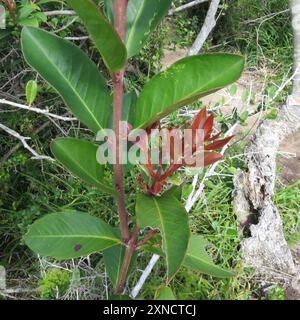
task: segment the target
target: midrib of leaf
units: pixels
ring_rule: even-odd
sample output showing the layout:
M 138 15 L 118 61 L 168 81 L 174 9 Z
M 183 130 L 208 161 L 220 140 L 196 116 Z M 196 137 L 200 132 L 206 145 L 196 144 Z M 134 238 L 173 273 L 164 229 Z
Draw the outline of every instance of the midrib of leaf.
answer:
M 121 241 L 115 238 L 106 237 L 102 236 L 80 235 L 75 234 L 73 235 L 41 235 L 27 236 L 30 238 L 76 238 L 89 238 L 96 239 L 109 240 L 113 241 L 117 243 L 121 243 Z
M 168 245 L 168 243 L 166 239 L 165 232 L 165 226 L 163 220 L 162 214 L 160 210 L 159 206 L 156 199 L 154 197 L 153 200 L 157 209 L 160 222 L 161 222 L 161 226 L 163 230 L 162 235 L 163 233 L 163 240 L 166 248 L 166 252 L 169 252 L 167 251 Z M 168 259 L 166 259 L 167 267 L 168 271 L 169 269 L 169 263 Z M 167 255 L 169 256 L 168 253 Z
M 165 236 L 165 227 L 163 219 L 163 216 L 160 209 L 156 199 L 154 197 L 153 200 L 157 209 L 159 217 L 163 231 L 163 240 L 166 247 L 167 249 L 167 243 L 168 243 Z M 184 261 L 186 254 L 187 249 L 186 248 L 185 253 L 181 261 L 181 264 Z M 169 269 L 169 263 L 168 259 L 166 259 L 167 267 L 168 271 Z M 180 264 L 175 271 L 173 275 L 175 274 L 180 267 Z M 169 257 L 168 253 L 167 256 Z
M 226 270 L 224 270 L 221 268 L 213 264 L 213 262 L 205 260 L 202 259 L 198 257 L 188 253 L 187 252 L 186 256 L 193 258 L 196 260 L 209 267 L 211 267 L 219 271 L 221 271 L 225 273 L 226 273 Z M 227 270 L 228 274 L 230 274 L 229 270 L 228 272 Z
M 165 113 L 162 111 L 163 116 L 164 115 L 169 112 L 170 109 L 176 109 L 176 107 L 186 100 L 195 96 L 197 96 L 197 93 L 202 89 L 197 89 L 199 90 L 194 90 L 192 93 L 187 95 L 180 100 L 176 103 L 172 104 L 169 106 L 167 108 L 165 112 L 167 113 Z M 207 85 L 205 86 L 210 85 L 216 80 L 212 80 L 205 84 Z M 154 106 L 152 104 L 151 109 L 151 115 L 153 112 Z M 231 70 L 239 63 L 237 63 L 233 65 L 232 66 L 230 69 Z M 216 91 L 222 88 L 224 86 L 220 86 L 220 87 L 215 88 Z M 209 91 L 202 92 L 201 95 L 209 92 L 212 90 L 207 90 Z M 141 128 L 146 122 L 144 122 L 137 128 Z M 223 76 L 225 72 L 223 72 L 222 74 L 221 72 L 221 76 Z M 218 73 L 218 79 L 220 76 L 220 73 L 219 75 Z M 145 110 L 145 108 L 142 109 Z M 144 115 L 144 113 L 141 114 Z M 227 70 L 228 72 L 228 69 Z
M 198 257 L 188 253 L 185 255 L 188 256 L 197 260 L 198 261 L 202 262 L 208 265 L 211 265 L 212 263 L 211 261 L 202 259 Z
M 139 8 L 137 12 L 136 19 L 133 21 L 135 21 L 132 26 L 129 33 L 126 41 L 127 47 L 128 48 L 132 41 L 131 39 L 135 37 L 132 36 L 134 36 L 134 32 L 131 32 L 134 30 L 135 32 L 136 28 L 136 24 L 138 20 L 138 19 L 141 15 L 142 9 L 144 8 L 145 4 L 145 0 L 142 0 L 142 3 Z
M 29 35 L 30 37 L 44 55 L 46 58 L 46 59 L 54 68 L 59 74 L 62 78 L 68 85 L 72 91 L 76 96 L 88 112 L 96 123 L 97 124 L 98 124 L 101 129 L 102 127 L 102 126 L 97 119 L 93 114 L 86 103 L 85 102 L 77 92 L 70 81 L 64 76 L 54 63 L 49 59 L 47 54 L 46 53 L 36 40 L 32 36 L 30 32 L 29 31 Z

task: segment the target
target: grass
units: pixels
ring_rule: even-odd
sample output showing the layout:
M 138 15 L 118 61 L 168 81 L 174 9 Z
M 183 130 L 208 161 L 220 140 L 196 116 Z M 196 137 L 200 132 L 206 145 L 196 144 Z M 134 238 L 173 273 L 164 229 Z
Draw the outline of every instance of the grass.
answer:
M 274 201 L 281 215 L 283 222 L 285 238 L 291 246 L 300 241 L 299 231 L 300 223 L 300 214 L 299 216 L 300 208 L 300 194 L 299 190 L 300 186 L 300 180 L 299 180 L 287 186 L 280 186 L 274 196 Z

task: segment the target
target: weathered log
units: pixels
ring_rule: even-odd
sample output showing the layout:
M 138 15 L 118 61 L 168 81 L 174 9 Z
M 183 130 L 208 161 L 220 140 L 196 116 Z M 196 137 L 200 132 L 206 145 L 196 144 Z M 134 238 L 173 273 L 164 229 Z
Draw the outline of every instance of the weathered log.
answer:
M 243 239 L 241 244 L 243 257 L 246 265 L 256 269 L 257 274 L 264 277 L 280 279 L 287 286 L 295 285 L 299 270 L 293 259 L 292 253 L 288 246 L 284 236 L 282 221 L 279 212 L 272 200 L 274 194 L 274 190 L 276 177 L 276 156 L 280 142 L 291 133 L 300 128 L 300 106 L 289 105 L 281 108 L 277 120 L 266 120 L 261 123 L 245 151 L 246 159 L 248 170 L 245 172 L 240 171 L 235 178 L 234 207 L 238 220 L 239 228 Z

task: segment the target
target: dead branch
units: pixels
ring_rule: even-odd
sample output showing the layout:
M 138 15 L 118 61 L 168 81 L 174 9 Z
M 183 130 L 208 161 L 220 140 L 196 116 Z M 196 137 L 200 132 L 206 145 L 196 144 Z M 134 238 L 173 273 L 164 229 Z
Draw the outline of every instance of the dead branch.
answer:
M 293 80 L 293 91 L 286 104 L 279 109 L 279 117 L 275 120 L 263 120 L 245 151 L 245 159 L 248 171 L 240 171 L 234 179 L 235 190 L 234 195 L 234 209 L 238 219 L 239 227 L 243 237 L 242 243 L 242 251 L 244 260 L 247 265 L 255 268 L 258 275 L 262 276 L 268 280 L 274 278 L 274 269 L 286 287 L 291 287 L 300 294 L 300 288 L 294 285 L 299 277 L 299 268 L 296 264 L 284 236 L 283 225 L 279 212 L 272 199 L 276 178 L 276 156 L 279 145 L 287 136 L 300 128 L 299 90 L 300 86 L 299 62 L 300 54 L 300 29 L 299 25 L 300 5 L 300 0 L 291 0 L 290 2 L 295 43 L 294 66 L 294 74 L 289 80 Z M 287 85 L 286 81 L 278 90 L 282 90 Z
M 196 6 L 196 5 L 204 3 L 210 1 L 208 0 L 195 0 L 193 1 L 192 1 L 186 4 L 176 8 L 170 10 L 168 14 L 169 15 L 174 15 L 174 14 L 190 8 Z
M 300 1 L 298 0 L 290 0 L 290 7 L 292 18 L 292 26 L 294 37 L 294 70 L 299 70 L 297 71 L 293 81 L 292 98 L 297 101 L 294 102 L 299 105 L 300 103 L 300 49 L 300 22 L 299 24 L 300 18 Z
M 258 273 L 265 274 L 265 268 L 272 268 L 276 270 L 291 273 L 295 272 L 295 267 L 290 249 L 289 249 L 284 237 L 281 218 L 277 209 L 272 200 L 274 194 L 274 190 L 276 175 L 276 156 L 278 147 L 281 141 L 289 134 L 300 128 L 300 111 L 298 106 L 285 106 L 281 108 L 279 117 L 276 121 L 266 120 L 261 123 L 252 139 L 250 144 L 245 151 L 245 158 L 248 169 L 247 172 L 239 172 L 234 181 L 235 187 L 234 204 L 234 208 L 238 218 L 239 226 L 240 230 L 244 232 L 245 239 L 242 242 L 242 249 L 245 262 L 249 266 L 255 267 Z
M 189 57 L 190 56 L 198 54 L 209 35 L 215 26 L 216 24 L 216 16 L 220 2 L 220 0 L 212 0 L 203 25 L 200 32 L 197 37 L 195 41 L 191 47 L 188 52 Z
M 30 140 L 30 138 L 21 136 L 19 133 L 11 129 L 0 123 L 0 129 L 4 130 L 7 133 L 20 141 L 24 147 L 25 148 L 33 155 L 32 159 L 39 160 L 45 160 L 54 161 L 54 159 L 48 156 L 43 155 L 39 155 L 37 152 L 28 145 L 27 140 Z
M 43 13 L 47 16 L 62 15 L 67 15 L 71 16 L 76 15 L 76 12 L 72 10 L 55 10 L 51 11 L 47 11 Z
M 168 14 L 169 15 L 174 15 L 174 14 L 182 11 L 195 6 L 199 4 L 204 3 L 209 1 L 211 0 L 195 0 L 176 8 L 170 10 Z M 68 16 L 72 16 L 76 15 L 76 12 L 72 10 L 55 10 L 51 11 L 47 11 L 43 13 L 47 16 L 63 15 Z
M 7 105 L 30 111 L 44 115 L 50 117 L 60 120 L 65 121 L 75 121 L 78 119 L 74 118 L 66 117 L 57 115 L 49 112 L 46 110 L 41 109 L 33 107 L 31 107 L 21 104 L 6 100 L 7 99 L 0 99 L 0 104 Z

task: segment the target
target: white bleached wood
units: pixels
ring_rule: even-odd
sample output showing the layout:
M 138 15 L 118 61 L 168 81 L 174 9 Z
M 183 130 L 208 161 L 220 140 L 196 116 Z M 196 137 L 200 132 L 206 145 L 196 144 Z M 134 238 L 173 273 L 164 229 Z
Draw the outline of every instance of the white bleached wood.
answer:
M 0 104 L 7 105 L 29 111 L 41 114 L 45 116 L 51 117 L 57 119 L 57 120 L 68 121 L 75 121 L 78 119 L 74 118 L 61 116 L 51 113 L 46 110 L 41 109 L 21 104 L 6 100 L 7 99 L 0 99 Z
M 54 161 L 54 159 L 50 157 L 42 155 L 40 155 L 33 149 L 28 145 L 27 140 L 30 140 L 30 138 L 21 136 L 19 133 L 11 129 L 0 123 L 0 129 L 4 130 L 5 132 L 19 140 L 28 151 L 33 155 L 32 159 L 39 160 L 45 160 Z
M 197 37 L 191 48 L 189 49 L 188 54 L 190 56 L 198 54 L 209 35 L 215 26 L 216 24 L 216 16 L 220 2 L 220 0 L 212 0 L 209 8 L 203 25 L 200 32 Z
M 192 1 L 179 7 L 172 9 L 169 11 L 168 15 L 172 15 L 174 14 L 190 8 L 195 6 L 199 4 L 200 4 L 210 1 L 208 0 L 196 0 Z

